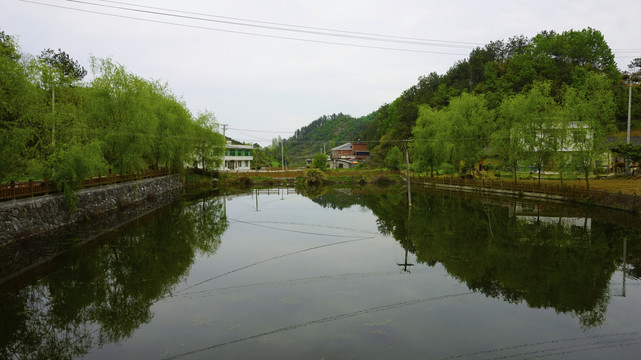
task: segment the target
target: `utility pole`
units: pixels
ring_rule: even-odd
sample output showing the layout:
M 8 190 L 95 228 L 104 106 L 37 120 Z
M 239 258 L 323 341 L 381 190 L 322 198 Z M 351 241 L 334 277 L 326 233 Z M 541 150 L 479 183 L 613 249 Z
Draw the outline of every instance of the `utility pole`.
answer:
M 411 190 L 410 174 L 409 163 L 409 154 L 408 150 L 409 146 L 410 145 L 406 144 L 405 149 L 406 164 L 407 170 L 407 182 L 408 200 L 408 204 L 410 208 L 412 207 Z
M 225 169 L 226 167 L 225 161 L 226 145 L 227 142 L 225 132 L 226 134 L 226 129 L 228 125 L 229 124 L 221 124 L 221 125 L 223 128 L 224 147 L 224 148 L 222 160 L 222 169 Z
M 626 142 L 628 145 L 631 141 L 631 111 L 632 91 L 633 81 L 638 83 L 639 79 L 639 75 L 641 75 L 641 58 L 635 58 L 628 66 L 630 70 L 628 74 L 627 72 L 628 80 L 629 93 L 628 98 L 628 107 L 627 130 Z M 629 176 L 630 170 L 630 166 L 629 159 L 626 159 L 625 166 L 625 174 Z
M 55 129 L 56 131 L 55 122 L 55 88 L 52 84 L 52 146 L 55 152 Z
M 632 76 L 630 76 L 628 80 L 629 93 L 628 106 L 627 128 L 627 130 L 626 143 L 629 144 L 631 140 L 630 138 L 631 132 L 631 111 L 632 89 Z M 625 164 L 625 174 L 629 176 L 630 168 L 630 163 L 628 159 L 626 159 Z

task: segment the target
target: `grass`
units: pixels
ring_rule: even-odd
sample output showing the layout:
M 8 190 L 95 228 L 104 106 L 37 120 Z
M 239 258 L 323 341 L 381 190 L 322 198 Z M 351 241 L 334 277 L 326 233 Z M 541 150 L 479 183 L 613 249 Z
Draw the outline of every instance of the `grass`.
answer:
M 590 189 L 592 190 L 609 192 L 614 193 L 621 193 L 641 196 L 641 178 L 635 180 L 633 177 L 615 176 L 604 179 L 593 176 L 589 178 Z M 573 186 L 577 188 L 586 188 L 585 179 L 581 176 L 566 174 L 563 181 L 563 186 Z M 541 177 L 541 185 L 545 184 L 549 186 L 561 185 L 561 182 L 557 174 L 546 174 Z M 513 176 L 509 173 L 501 173 L 501 177 L 497 177 L 492 173 L 484 173 L 483 176 L 486 180 L 502 180 L 507 183 L 513 181 Z M 517 173 L 517 182 L 528 184 L 538 183 L 538 178 L 534 174 L 531 179 L 528 173 Z M 451 175 L 441 175 L 438 177 L 448 177 Z M 458 177 L 458 175 L 453 176 Z

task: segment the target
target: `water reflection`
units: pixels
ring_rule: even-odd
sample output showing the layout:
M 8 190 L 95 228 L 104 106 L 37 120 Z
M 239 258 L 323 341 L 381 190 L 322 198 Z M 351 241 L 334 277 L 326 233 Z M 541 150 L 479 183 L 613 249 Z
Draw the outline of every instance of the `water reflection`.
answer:
M 205 197 L 194 201 L 183 202 L 142 219 L 98 241 L 105 241 L 104 245 L 85 254 L 72 254 L 60 260 L 57 270 L 35 284 L 0 298 L 0 358 L 39 359 L 65 359 L 81 357 L 92 349 L 127 338 L 142 324 L 150 322 L 154 315 L 150 310 L 151 305 L 171 293 L 173 287 L 185 277 L 197 254 L 216 252 L 221 241 L 220 237 L 228 225 L 223 213 L 223 203 L 218 199 Z
M 552 203 L 526 203 L 501 199 L 494 201 L 482 198 L 472 201 L 465 197 L 454 198 L 426 193 L 413 193 L 413 205 L 410 211 L 405 194 L 400 191 L 387 192 L 358 190 L 354 196 L 346 196 L 345 191 L 324 194 L 313 199 L 320 205 L 336 209 L 344 209 L 355 205 L 367 207 L 377 216 L 378 230 L 382 233 L 392 235 L 406 251 L 405 262 L 397 264 L 405 271 L 411 271 L 412 264 L 407 262 L 407 252 L 414 254 L 418 262 L 432 266 L 439 263 L 454 277 L 467 284 L 468 288 L 511 303 L 525 303 L 532 308 L 552 308 L 561 313 L 569 313 L 576 317 L 584 329 L 597 327 L 605 322 L 605 313 L 611 296 L 608 287 L 611 277 L 616 270 L 625 268 L 624 276 L 638 277 L 641 270 L 641 230 L 630 228 L 624 228 L 590 217 L 580 210 L 573 214 L 565 207 Z M 624 287 L 618 294 L 625 294 Z
M 574 351 L 589 351 L 602 340 L 618 340 L 617 347 L 628 346 L 628 336 L 638 343 L 636 301 L 640 295 L 637 278 L 626 294 L 625 281 L 640 275 L 641 233 L 637 228 L 619 226 L 584 209 L 559 204 L 526 202 L 455 194 L 414 193 L 411 212 L 403 190 L 369 188 L 321 190 L 306 193 L 313 201 L 283 190 L 265 190 L 219 198 L 205 196 L 176 204 L 104 238 L 100 247 L 82 248 L 59 261 L 58 269 L 36 283 L 0 299 L 0 358 L 112 358 L 117 355 L 126 358 L 250 358 L 259 355 L 276 358 L 388 358 L 395 356 L 414 358 L 476 358 L 480 355 L 521 358 L 534 353 L 550 357 L 562 341 Z M 616 349 L 617 355 L 635 353 L 638 348 Z M 504 350 L 522 349 L 516 355 Z M 405 254 L 391 253 L 401 247 Z

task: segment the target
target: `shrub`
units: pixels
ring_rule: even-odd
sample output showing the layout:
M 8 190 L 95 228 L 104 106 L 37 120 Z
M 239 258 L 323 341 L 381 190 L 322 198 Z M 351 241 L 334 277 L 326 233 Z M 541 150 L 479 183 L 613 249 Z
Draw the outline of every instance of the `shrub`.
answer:
M 321 170 L 312 168 L 312 169 L 307 170 L 305 173 L 305 184 L 308 185 L 322 185 L 327 181 L 327 177 L 326 176 Z
M 313 168 L 321 170 L 326 170 L 327 168 L 327 155 L 323 153 L 317 153 L 315 154 L 314 154 L 311 166 Z

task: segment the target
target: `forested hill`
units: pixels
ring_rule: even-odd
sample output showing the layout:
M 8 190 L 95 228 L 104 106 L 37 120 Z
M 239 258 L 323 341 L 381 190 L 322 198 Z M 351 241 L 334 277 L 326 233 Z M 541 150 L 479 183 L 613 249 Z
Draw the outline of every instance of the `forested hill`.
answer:
M 390 103 L 384 104 L 367 117 L 357 119 L 341 114 L 322 117 L 297 131 L 286 143 L 291 142 L 289 154 L 304 154 L 317 152 L 325 142 L 329 145 L 359 139 L 369 141 L 376 162 L 380 163 L 395 140 L 410 139 L 419 114 L 419 106 L 426 105 L 437 110 L 447 107 L 451 101 L 465 93 L 483 96 L 490 111 L 494 110 L 506 99 L 528 91 L 537 83 L 546 82 L 550 83 L 551 95 L 559 101 L 566 88 L 583 83 L 590 73 L 597 73 L 606 77 L 610 83 L 616 106 L 615 113 L 616 126 L 620 129 L 625 128 L 627 116 L 627 90 L 621 84 L 622 74 L 616 65 L 613 53 L 599 30 L 588 28 L 581 30 L 571 30 L 560 33 L 553 31 L 543 31 L 531 38 L 521 35 L 505 40 L 495 41 L 471 51 L 467 59 L 456 62 L 443 76 L 433 72 L 426 76 L 420 76 L 418 82 L 406 90 Z M 638 119 L 641 114 L 641 95 L 636 91 L 633 95 L 633 119 Z M 641 128 L 638 122 L 633 124 L 633 128 Z
M 324 115 L 313 121 L 308 125 L 296 130 L 293 136 L 285 140 L 285 146 L 290 162 L 299 164 L 304 162 L 308 158 L 312 158 L 315 153 L 322 152 L 324 148 L 328 154 L 330 149 L 346 142 L 357 140 L 364 134 L 375 115 L 375 113 L 365 116 L 359 118 L 355 118 L 349 115 L 338 113 L 339 114 Z

